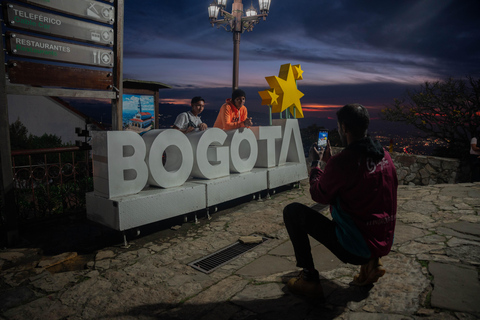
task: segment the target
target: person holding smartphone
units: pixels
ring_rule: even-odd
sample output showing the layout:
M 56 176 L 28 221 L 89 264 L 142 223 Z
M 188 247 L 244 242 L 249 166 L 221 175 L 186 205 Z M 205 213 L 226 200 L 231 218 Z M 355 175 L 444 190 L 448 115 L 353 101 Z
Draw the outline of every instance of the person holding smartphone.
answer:
M 197 96 L 192 98 L 191 103 L 191 110 L 187 112 L 184 112 L 178 115 L 174 123 L 173 128 L 174 128 L 184 133 L 188 133 L 194 131 L 202 131 L 207 129 L 209 127 L 204 123 L 203 123 L 199 115 L 204 109 L 205 105 L 205 101 L 201 96 Z
M 369 123 L 369 115 L 367 109 L 359 104 L 348 104 L 337 111 L 338 133 L 346 149 L 332 157 L 329 141 L 324 148 L 319 148 L 317 143 L 312 149 L 314 157 L 309 177 L 311 198 L 317 202 L 330 205 L 332 220 L 311 208 L 299 203 L 292 203 L 286 206 L 283 211 L 285 225 L 294 248 L 297 266 L 303 269 L 298 277 L 292 278 L 286 285 L 292 293 L 322 298 L 323 293 L 318 272 L 315 268 L 308 236 L 312 237 L 323 244 L 343 262 L 361 266 L 360 271 L 353 279 L 353 284 L 361 286 L 372 284 L 385 274 L 380 258 L 388 254 L 393 243 L 397 205 L 397 192 L 398 182 L 395 167 L 389 154 L 378 142 L 373 140 L 367 134 Z M 320 161 L 326 162 L 325 169 L 321 170 L 319 166 Z

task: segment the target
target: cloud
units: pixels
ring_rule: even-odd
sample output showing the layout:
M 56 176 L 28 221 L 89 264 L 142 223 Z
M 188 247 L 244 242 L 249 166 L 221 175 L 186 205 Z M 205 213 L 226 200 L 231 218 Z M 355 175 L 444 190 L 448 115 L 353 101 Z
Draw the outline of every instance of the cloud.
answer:
M 268 86 L 264 77 L 277 74 L 283 63 L 301 64 L 304 71 L 304 80 L 298 83 L 308 104 L 342 104 L 328 92 L 338 92 L 338 98 L 345 100 L 366 100 L 377 105 L 392 100 L 404 91 L 397 88 L 413 87 L 425 81 L 442 80 L 449 76 L 480 75 L 480 27 L 477 16 L 480 11 L 480 1 L 426 0 L 389 1 L 371 0 L 314 1 L 299 0 L 295 1 L 273 1 L 267 21 L 260 21 L 252 31 L 241 34 L 240 55 L 240 86 L 265 90 Z M 157 1 L 138 0 L 125 2 L 124 74 L 128 77 L 142 80 L 159 81 L 172 85 L 174 89 L 167 92 L 169 96 L 178 92 L 207 91 L 213 87 L 227 97 L 232 80 L 232 66 L 233 44 L 231 32 L 211 27 L 208 20 L 207 8 L 211 1 L 186 0 L 178 1 Z M 243 1 L 245 7 L 251 4 L 247 1 Z M 226 9 L 231 9 L 231 0 Z

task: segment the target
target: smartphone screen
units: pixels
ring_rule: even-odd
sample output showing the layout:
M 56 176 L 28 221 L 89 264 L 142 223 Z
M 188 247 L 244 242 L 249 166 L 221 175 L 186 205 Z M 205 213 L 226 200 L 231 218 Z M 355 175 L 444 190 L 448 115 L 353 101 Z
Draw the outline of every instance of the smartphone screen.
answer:
M 325 149 L 327 145 L 328 135 L 328 131 L 326 130 L 320 130 L 318 136 L 318 140 L 317 144 L 319 149 Z

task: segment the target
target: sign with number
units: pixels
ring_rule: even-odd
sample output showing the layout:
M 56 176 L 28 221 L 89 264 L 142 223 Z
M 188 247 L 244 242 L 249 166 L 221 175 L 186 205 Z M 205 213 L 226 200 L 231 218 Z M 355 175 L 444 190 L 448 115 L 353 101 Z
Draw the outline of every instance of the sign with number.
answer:
M 32 58 L 66 62 L 102 67 L 106 67 L 110 68 L 114 66 L 114 59 L 112 50 L 88 46 L 79 45 L 75 44 L 22 34 L 19 33 L 7 32 L 8 41 L 7 42 L 7 49 L 10 54 Z
M 74 19 L 58 15 L 35 10 L 31 8 L 13 4 L 7 3 L 6 14 L 7 12 L 6 22 L 9 26 L 30 31 L 53 35 L 69 39 L 89 42 L 97 44 L 110 45 L 114 45 L 114 35 L 113 28 L 97 24 Z
M 113 24 L 115 20 L 115 11 L 113 6 L 99 1 L 89 0 L 18 0 L 25 2 L 69 14 L 88 19 L 110 24 Z

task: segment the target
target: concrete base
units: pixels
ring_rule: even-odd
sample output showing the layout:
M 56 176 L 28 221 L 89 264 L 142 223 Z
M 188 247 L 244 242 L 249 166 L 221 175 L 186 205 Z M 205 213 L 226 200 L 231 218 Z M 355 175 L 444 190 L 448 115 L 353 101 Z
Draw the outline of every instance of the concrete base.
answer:
M 179 187 L 162 189 L 163 188 L 148 187 L 136 194 L 108 199 L 97 195 L 92 192 L 86 194 L 87 218 L 116 230 L 122 231 L 204 209 L 228 201 L 269 189 L 273 189 L 285 185 L 299 181 L 307 177 L 306 163 L 288 163 L 282 166 L 268 169 L 256 168 L 249 172 L 237 174 L 231 174 L 227 177 L 210 180 L 201 180 L 197 179 L 191 180 Z
M 238 174 L 232 174 L 228 177 L 211 180 L 195 180 L 196 183 L 206 186 L 206 201 L 208 207 L 258 192 L 267 189 L 267 169 L 253 169 L 250 172 Z
M 299 181 L 307 178 L 308 174 L 305 162 L 301 163 L 288 163 L 282 166 L 272 168 L 268 169 L 268 188 L 273 189 L 290 183 Z
M 164 189 L 156 188 L 148 188 L 143 190 L 137 194 L 108 199 L 97 196 L 92 192 L 86 194 L 87 218 L 116 230 L 122 231 L 188 213 L 206 208 L 205 186 L 200 184 L 188 182 L 180 187 Z

